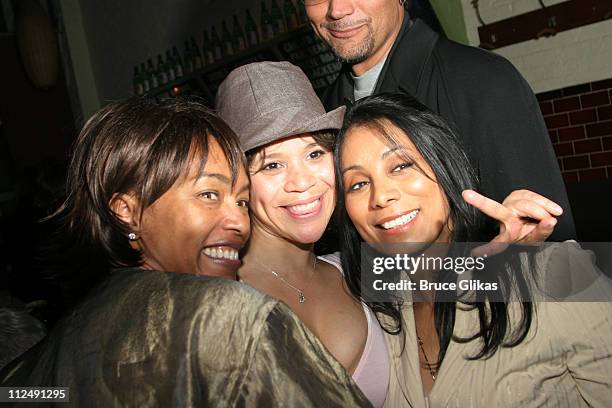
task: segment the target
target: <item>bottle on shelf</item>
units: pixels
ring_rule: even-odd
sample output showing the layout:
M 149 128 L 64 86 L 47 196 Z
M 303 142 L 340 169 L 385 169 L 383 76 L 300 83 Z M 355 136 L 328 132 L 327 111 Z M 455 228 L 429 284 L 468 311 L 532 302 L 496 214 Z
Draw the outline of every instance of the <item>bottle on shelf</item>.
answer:
M 157 73 L 151 58 L 150 57 L 147 61 L 147 75 L 149 80 L 150 88 L 153 89 L 158 87 L 159 85 L 157 77 Z
M 284 10 L 285 22 L 288 30 L 293 30 L 297 28 L 300 24 L 298 17 L 297 10 L 292 0 L 284 0 L 284 4 L 283 6 Z
M 204 64 L 201 51 L 200 50 L 194 37 L 192 35 L 190 38 L 191 44 L 192 56 L 194 68 L 195 70 L 199 70 L 203 68 Z
M 183 62 L 179 53 L 175 45 L 172 48 L 172 53 L 174 64 L 174 69 L 176 78 L 180 78 L 184 76 L 184 67 Z
M 274 35 L 274 31 L 272 21 L 266 7 L 265 3 L 266 2 L 262 0 L 261 5 L 261 22 L 260 26 L 261 32 L 261 40 L 266 41 L 272 39 Z
M 187 74 L 192 73 L 194 70 L 194 64 L 192 52 L 190 45 L 188 40 L 185 40 L 184 43 L 183 64 L 184 72 Z
M 222 43 L 217 32 L 216 27 L 215 28 L 213 25 L 211 37 L 212 35 L 212 45 L 215 61 L 217 61 L 223 58 L 223 54 L 222 49 L 223 51 Z
M 168 81 L 171 82 L 175 80 L 176 78 L 175 63 L 170 50 L 167 50 L 166 53 L 165 72 L 166 71 L 168 77 Z
M 252 17 L 249 8 L 246 11 L 246 22 L 245 26 L 246 36 L 246 42 L 248 47 L 253 47 L 259 43 L 259 36 L 256 24 Z
M 213 45 L 209 38 L 208 31 L 204 29 L 203 34 L 203 40 L 202 49 L 204 61 L 206 65 L 210 65 L 214 63 L 215 61 L 215 57 L 213 47 Z
M 225 56 L 229 56 L 233 54 L 234 54 L 234 50 L 233 46 L 232 37 L 230 33 L 226 24 L 225 20 L 223 20 L 222 23 L 222 35 L 221 40 L 223 47 L 223 55 Z
M 151 90 L 151 86 L 145 65 L 145 63 L 141 63 L 140 68 L 142 82 L 143 90 L 144 93 L 148 92 Z
M 276 0 L 271 0 L 271 5 L 270 18 L 272 22 L 273 32 L 275 36 L 285 31 L 286 31 L 283 17 L 282 13 L 278 5 Z
M 233 14 L 233 29 L 232 36 L 233 48 L 235 52 L 243 51 L 246 47 L 246 43 L 244 33 L 240 24 L 237 16 Z
M 144 92 L 142 77 L 140 73 L 137 64 L 135 67 L 134 65 L 133 86 L 133 91 L 135 95 L 142 95 Z
M 161 54 L 158 54 L 157 59 L 157 64 L 156 69 L 157 73 L 157 77 L 159 85 L 164 85 L 168 83 L 169 82 L 166 63 L 165 65 Z

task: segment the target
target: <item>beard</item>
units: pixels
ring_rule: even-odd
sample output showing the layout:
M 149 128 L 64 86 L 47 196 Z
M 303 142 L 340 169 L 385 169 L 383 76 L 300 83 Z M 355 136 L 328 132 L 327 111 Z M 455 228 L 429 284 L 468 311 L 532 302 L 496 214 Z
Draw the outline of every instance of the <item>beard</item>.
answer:
M 344 44 L 342 40 L 336 39 L 329 35 L 325 42 L 330 46 L 332 51 L 341 62 L 351 64 L 356 64 L 364 61 L 372 55 L 375 45 L 375 40 L 371 24 L 365 24 L 367 31 L 365 38 L 357 43 L 348 44 Z

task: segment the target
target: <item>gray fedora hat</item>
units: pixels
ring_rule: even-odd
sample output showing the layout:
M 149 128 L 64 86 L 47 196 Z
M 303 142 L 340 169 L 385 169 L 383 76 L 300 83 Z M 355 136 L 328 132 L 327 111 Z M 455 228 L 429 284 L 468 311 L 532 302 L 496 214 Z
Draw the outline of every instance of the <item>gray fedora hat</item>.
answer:
M 216 108 L 222 119 L 226 121 L 238 136 L 244 152 L 278 140 L 303 133 L 329 129 L 341 129 L 345 107 L 341 107 L 327 113 L 308 79 L 301 69 L 288 62 L 258 62 L 245 65 L 233 70 L 219 87 L 216 100 Z

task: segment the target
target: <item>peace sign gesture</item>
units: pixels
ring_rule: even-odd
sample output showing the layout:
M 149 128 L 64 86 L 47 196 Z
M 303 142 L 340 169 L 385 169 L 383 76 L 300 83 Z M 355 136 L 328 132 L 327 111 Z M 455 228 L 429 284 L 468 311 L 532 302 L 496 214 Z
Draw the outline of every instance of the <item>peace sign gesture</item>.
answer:
M 472 190 L 464 190 L 462 194 L 465 201 L 489 216 L 499 221 L 500 225 L 500 232 L 490 243 L 476 248 L 473 252 L 476 257 L 485 254 L 492 255 L 503 251 L 509 244 L 516 243 L 531 244 L 545 241 L 552 233 L 557 222 L 555 217 L 560 215 L 564 212 L 561 207 L 552 201 L 536 193 L 526 190 L 514 190 L 501 204 Z

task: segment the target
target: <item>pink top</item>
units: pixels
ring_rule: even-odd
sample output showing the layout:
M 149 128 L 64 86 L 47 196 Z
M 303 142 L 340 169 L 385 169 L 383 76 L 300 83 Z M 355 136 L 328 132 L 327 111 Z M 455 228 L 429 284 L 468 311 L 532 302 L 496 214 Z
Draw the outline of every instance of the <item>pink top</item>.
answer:
M 378 408 L 383 406 L 386 396 L 389 383 L 389 374 L 390 366 L 387 348 L 382 329 L 379 324 L 374 314 L 370 308 L 363 304 L 363 308 L 367 319 L 367 325 L 368 331 L 366 343 L 359 362 L 352 376 L 355 382 L 374 407 Z M 318 257 L 322 260 L 334 266 L 342 273 L 339 253 L 335 253 Z

